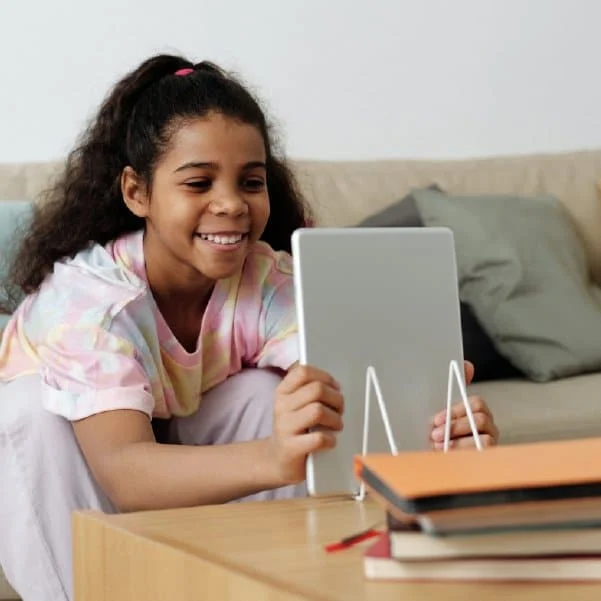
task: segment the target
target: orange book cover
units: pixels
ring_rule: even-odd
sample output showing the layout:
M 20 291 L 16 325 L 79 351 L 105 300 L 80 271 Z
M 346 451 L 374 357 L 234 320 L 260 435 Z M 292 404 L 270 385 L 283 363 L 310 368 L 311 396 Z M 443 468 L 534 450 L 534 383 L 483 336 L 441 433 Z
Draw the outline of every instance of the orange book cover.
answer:
M 394 499 L 410 501 L 427 498 L 464 495 L 502 491 L 518 491 L 528 489 L 550 489 L 560 487 L 578 487 L 601 484 L 601 463 L 597 459 L 601 454 L 601 437 L 575 440 L 533 443 L 492 447 L 481 451 L 475 449 L 455 450 L 445 453 L 438 451 L 403 452 L 397 455 L 385 454 L 371 454 L 355 457 L 354 467 L 357 477 L 372 489 L 376 489 L 390 501 Z

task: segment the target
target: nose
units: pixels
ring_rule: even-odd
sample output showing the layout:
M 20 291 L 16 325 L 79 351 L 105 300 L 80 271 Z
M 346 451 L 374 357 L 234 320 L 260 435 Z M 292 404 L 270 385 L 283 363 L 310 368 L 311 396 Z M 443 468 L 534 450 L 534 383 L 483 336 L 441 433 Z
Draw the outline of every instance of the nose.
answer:
M 248 205 L 238 192 L 237 190 L 224 190 L 214 198 L 213 198 L 210 204 L 210 209 L 213 214 L 217 216 L 228 216 L 237 217 L 248 213 Z

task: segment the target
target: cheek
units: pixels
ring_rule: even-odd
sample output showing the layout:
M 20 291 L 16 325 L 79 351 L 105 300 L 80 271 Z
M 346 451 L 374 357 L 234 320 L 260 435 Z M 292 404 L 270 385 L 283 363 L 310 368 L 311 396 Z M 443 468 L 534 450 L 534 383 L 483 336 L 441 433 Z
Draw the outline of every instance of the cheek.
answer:
M 151 207 L 151 215 L 154 219 L 167 227 L 176 225 L 183 226 L 192 222 L 198 222 L 199 207 L 198 203 L 192 202 L 184 193 L 170 193 L 157 198 Z

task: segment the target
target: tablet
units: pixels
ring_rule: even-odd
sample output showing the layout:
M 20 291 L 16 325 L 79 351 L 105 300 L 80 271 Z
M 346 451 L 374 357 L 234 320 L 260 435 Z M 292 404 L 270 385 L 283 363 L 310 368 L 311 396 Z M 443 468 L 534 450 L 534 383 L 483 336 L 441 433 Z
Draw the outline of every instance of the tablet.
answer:
M 329 372 L 340 383 L 345 400 L 344 429 L 337 436 L 337 447 L 309 455 L 307 462 L 307 487 L 310 495 L 357 494 L 360 486 L 353 473 L 353 457 L 362 451 L 367 370 L 372 367 L 381 391 L 394 441 L 399 451 L 429 449 L 429 421 L 434 414 L 446 408 L 449 367 L 451 359 L 463 366 L 463 355 L 455 249 L 452 231 L 445 228 L 312 228 L 296 230 L 292 238 L 296 307 L 298 320 L 301 364 L 309 364 Z M 372 393 L 369 417 L 368 452 L 390 452 L 389 441 L 376 398 Z

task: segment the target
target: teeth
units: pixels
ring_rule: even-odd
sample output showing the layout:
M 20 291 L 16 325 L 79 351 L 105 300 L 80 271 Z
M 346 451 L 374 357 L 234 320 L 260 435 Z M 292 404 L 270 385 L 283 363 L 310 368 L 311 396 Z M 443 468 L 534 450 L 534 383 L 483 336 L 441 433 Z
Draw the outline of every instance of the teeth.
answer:
M 201 239 L 209 241 L 215 243 L 225 245 L 231 244 L 235 244 L 241 241 L 243 237 L 243 234 L 229 235 L 200 234 Z

